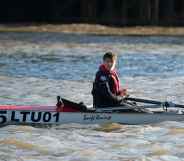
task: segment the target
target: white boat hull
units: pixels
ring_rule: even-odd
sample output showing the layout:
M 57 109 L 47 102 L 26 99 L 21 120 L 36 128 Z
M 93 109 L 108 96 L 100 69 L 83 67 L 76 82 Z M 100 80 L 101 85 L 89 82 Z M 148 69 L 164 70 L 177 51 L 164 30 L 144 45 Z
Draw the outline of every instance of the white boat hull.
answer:
M 45 125 L 52 124 L 56 125 L 59 124 L 75 123 L 84 124 L 96 124 L 111 123 L 132 124 L 132 125 L 139 124 L 149 124 L 158 123 L 166 121 L 184 121 L 184 114 L 178 114 L 175 112 L 171 112 L 149 113 L 106 113 L 84 112 L 85 113 L 77 112 L 65 112 L 43 111 L 39 111 L 17 110 L 0 110 L 0 125 L 15 124 L 43 124 L 41 125 L 47 124 Z

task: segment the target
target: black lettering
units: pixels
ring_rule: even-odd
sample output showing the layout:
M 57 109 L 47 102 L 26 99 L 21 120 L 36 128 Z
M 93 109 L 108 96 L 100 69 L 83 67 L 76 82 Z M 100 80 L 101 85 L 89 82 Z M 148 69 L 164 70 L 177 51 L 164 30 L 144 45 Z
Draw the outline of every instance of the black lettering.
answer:
M 43 113 L 39 112 L 32 112 L 31 119 L 33 122 L 39 122 L 41 119 L 41 114 Z M 35 117 L 35 115 L 36 115 L 36 116 Z
M 14 111 L 12 111 L 11 120 L 11 121 L 18 122 L 19 122 L 19 121 L 18 117 L 17 119 L 15 114 L 17 113 Z
M 97 115 L 96 118 L 98 120 L 110 120 L 111 118 L 111 116 L 110 116 L 106 115 L 108 116 L 104 115 L 100 116 L 101 115 Z
M 95 116 L 93 115 L 84 115 L 83 120 L 95 121 L 93 120 L 95 120 Z
M 51 113 L 49 112 L 45 112 L 43 116 L 43 121 L 45 122 L 49 122 L 51 118 Z
M 59 120 L 59 112 L 56 113 L 52 116 L 56 118 L 55 122 L 58 122 Z
M 21 121 L 25 122 L 27 119 L 27 115 L 31 113 L 26 111 L 21 111 L 23 112 L 19 112 L 23 115 L 23 120 Z
M 7 116 L 6 118 L 7 111 L 0 111 L 0 119 L 1 117 L 0 121 L 1 119 L 0 124 L 6 123 L 4 122 L 7 122 Z

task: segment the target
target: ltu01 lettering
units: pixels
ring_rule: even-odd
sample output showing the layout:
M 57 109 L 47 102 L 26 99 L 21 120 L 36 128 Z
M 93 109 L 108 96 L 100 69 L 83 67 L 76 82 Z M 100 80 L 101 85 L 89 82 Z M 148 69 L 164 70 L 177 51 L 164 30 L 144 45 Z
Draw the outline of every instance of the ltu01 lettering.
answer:
M 30 123 L 37 123 L 41 122 L 46 123 L 52 122 L 52 123 L 56 122 L 55 123 L 59 122 L 59 118 L 60 114 L 57 112 L 47 112 L 37 111 L 39 112 L 33 111 L 9 111 L 3 110 L 5 111 L 0 111 L 0 124 L 8 123 L 9 122 L 13 122 Z

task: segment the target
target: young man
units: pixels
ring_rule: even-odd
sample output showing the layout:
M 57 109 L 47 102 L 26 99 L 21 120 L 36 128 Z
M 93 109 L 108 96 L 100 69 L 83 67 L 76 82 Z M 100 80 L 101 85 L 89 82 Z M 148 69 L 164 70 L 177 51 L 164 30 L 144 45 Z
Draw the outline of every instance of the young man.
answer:
M 93 96 L 93 101 L 94 105 L 96 108 L 112 106 L 116 106 L 121 105 L 121 104 L 123 101 L 123 97 L 127 95 L 126 89 L 121 89 L 120 87 L 120 83 L 118 75 L 115 68 L 117 57 L 114 53 L 110 52 L 107 52 L 103 57 L 103 64 L 101 64 L 97 73 L 96 72 L 96 77 L 93 86 L 92 94 Z

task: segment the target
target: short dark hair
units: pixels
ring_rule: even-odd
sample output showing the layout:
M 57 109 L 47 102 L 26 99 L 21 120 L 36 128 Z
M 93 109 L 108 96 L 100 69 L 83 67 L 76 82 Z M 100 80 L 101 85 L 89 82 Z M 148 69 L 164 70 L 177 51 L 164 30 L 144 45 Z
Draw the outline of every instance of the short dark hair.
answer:
M 103 57 L 103 61 L 105 61 L 105 59 L 108 59 L 106 58 L 113 60 L 115 60 L 117 57 L 118 56 L 114 53 L 110 52 L 106 52 Z

